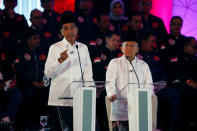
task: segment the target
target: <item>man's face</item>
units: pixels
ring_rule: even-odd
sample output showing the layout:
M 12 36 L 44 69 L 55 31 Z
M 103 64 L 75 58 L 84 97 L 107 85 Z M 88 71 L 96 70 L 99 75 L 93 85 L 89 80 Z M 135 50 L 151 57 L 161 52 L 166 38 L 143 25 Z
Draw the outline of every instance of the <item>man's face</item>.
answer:
M 142 13 L 148 13 L 149 15 L 149 13 L 152 8 L 152 0 L 141 0 L 140 3 L 140 9 Z
M 53 10 L 54 4 L 54 0 L 45 0 L 42 4 L 41 2 L 41 6 L 45 9 L 43 10 Z
M 37 49 L 40 45 L 40 37 L 37 33 L 37 35 L 33 35 L 29 38 L 27 40 L 28 46 L 31 48 Z
M 76 40 L 77 32 L 78 34 L 78 29 L 75 24 L 76 23 L 65 23 L 67 24 L 63 24 L 61 30 L 60 30 L 62 34 L 67 41 L 71 43 L 75 41 Z
M 32 11 L 32 15 L 30 19 L 30 20 L 33 26 L 37 28 L 41 28 L 43 23 L 43 16 L 41 12 L 37 10 L 36 9 L 33 13 Z
M 182 26 L 182 21 L 179 19 L 174 19 L 170 25 L 171 34 L 172 33 L 180 33 Z
M 142 28 L 142 17 L 139 15 L 135 16 L 132 16 L 132 18 L 129 22 L 129 25 L 133 30 L 138 31 Z
M 114 51 L 119 48 L 120 42 L 121 41 L 121 37 L 119 35 L 113 34 L 112 37 L 108 38 L 106 38 L 107 48 L 108 46 L 109 50 Z
M 98 24 L 99 28 L 103 29 L 104 30 L 109 30 L 110 26 L 110 20 L 108 15 L 101 15 L 100 18 L 100 22 Z
M 123 10 L 121 4 L 119 3 L 115 3 L 117 4 L 114 4 L 113 10 L 113 14 L 116 16 L 121 16 L 123 14 Z
M 155 36 L 152 35 L 151 34 L 147 40 L 143 40 L 142 43 L 142 50 L 146 52 L 152 52 L 154 49 L 154 44 L 156 41 L 156 40 Z
M 132 41 L 127 41 L 125 45 L 123 45 L 122 50 L 123 54 L 126 56 L 133 58 L 136 54 L 138 51 L 139 50 L 138 45 L 136 42 Z
M 12 9 L 12 10 L 16 7 L 17 3 L 17 1 L 15 0 L 4 0 L 4 5 L 6 9 Z
M 185 46 L 186 52 L 186 53 L 191 55 L 194 56 L 197 54 L 197 41 L 194 39 L 193 38 L 190 42 L 190 44 Z

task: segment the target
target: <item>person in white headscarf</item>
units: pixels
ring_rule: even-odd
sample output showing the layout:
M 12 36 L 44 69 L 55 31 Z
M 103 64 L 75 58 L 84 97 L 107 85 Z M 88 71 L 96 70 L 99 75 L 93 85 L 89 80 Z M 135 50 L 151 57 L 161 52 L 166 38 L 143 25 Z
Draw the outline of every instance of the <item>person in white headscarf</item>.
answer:
M 125 12 L 124 2 L 123 4 L 122 0 L 112 0 L 111 4 L 110 5 L 110 19 L 111 23 L 115 26 L 115 30 L 120 32 L 125 31 L 127 30 L 125 30 L 126 28 L 124 27 L 127 27 L 127 22 L 128 18 L 124 16 Z
M 123 4 L 122 0 L 113 0 L 110 5 L 110 19 L 113 21 L 118 21 L 127 20 L 128 18 L 124 16 L 125 11 L 124 2 Z

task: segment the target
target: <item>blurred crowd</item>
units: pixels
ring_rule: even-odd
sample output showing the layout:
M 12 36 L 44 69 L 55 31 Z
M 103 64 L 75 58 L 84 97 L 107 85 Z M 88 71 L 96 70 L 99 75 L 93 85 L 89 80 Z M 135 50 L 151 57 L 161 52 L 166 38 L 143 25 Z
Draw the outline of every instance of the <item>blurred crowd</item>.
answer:
M 135 11 L 125 12 L 125 6 L 123 0 L 111 0 L 109 7 L 110 12 L 96 12 L 93 6 L 93 0 L 80 0 L 79 9 L 75 14 L 77 19 L 78 32 L 77 41 L 87 44 L 92 62 L 93 74 L 94 81 L 105 81 L 106 70 L 110 61 L 114 58 L 122 56 L 120 48 L 121 44 L 126 38 L 133 35 L 139 38 L 138 44 L 140 49 L 137 55 L 138 58 L 145 61 L 149 65 L 155 85 L 155 92 L 158 98 L 157 128 L 168 131 L 182 130 L 185 131 L 192 131 L 197 130 L 197 107 L 195 103 L 197 99 L 197 41 L 193 36 L 187 37 L 180 33 L 184 20 L 179 16 L 172 16 L 170 24 L 170 33 L 167 33 L 163 20 L 149 13 L 152 7 L 152 0 L 140 0 L 139 5 L 139 11 Z M 30 17 L 31 26 L 28 26 L 27 21 L 24 16 L 16 13 L 14 9 L 17 5 L 17 0 L 4 0 L 4 9 L 0 11 L 0 121 L 0 129 L 3 128 L 3 124 L 11 124 L 15 130 L 38 130 L 40 127 L 40 116 L 47 116 L 49 119 L 49 127 L 52 119 L 49 114 L 53 109 L 47 105 L 50 81 L 44 74 L 44 67 L 50 45 L 63 39 L 60 29 L 60 20 L 61 14 L 58 14 L 53 8 L 54 4 L 54 0 L 41 0 L 41 5 L 44 9 L 43 12 L 37 9 L 31 10 Z M 98 127 L 100 131 L 109 131 L 105 100 L 106 92 L 104 91 L 97 97 L 96 110 L 96 119 Z M 112 126 L 116 131 L 116 123 Z

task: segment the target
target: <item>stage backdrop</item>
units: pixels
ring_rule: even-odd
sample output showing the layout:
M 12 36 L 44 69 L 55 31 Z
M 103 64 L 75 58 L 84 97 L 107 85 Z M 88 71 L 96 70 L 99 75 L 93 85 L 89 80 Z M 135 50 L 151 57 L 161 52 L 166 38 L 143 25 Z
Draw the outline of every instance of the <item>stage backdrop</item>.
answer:
M 183 19 L 183 27 L 181 32 L 187 36 L 195 36 L 196 40 L 197 38 L 197 0 L 173 0 L 173 4 L 172 15 L 175 16 L 173 15 L 178 15 L 182 17 Z
M 161 20 L 163 20 L 167 30 L 169 33 L 169 26 L 170 20 L 172 16 L 172 6 L 173 0 L 152 0 L 152 5 L 153 9 L 152 7 L 151 13 L 161 18 L 163 19 Z
M 173 16 L 181 16 L 183 19 L 183 27 L 181 31 L 182 33 L 183 34 L 187 36 L 194 36 L 197 40 L 197 0 L 153 0 L 153 7 L 151 11 L 151 13 L 162 18 L 168 31 L 169 31 L 170 18 Z

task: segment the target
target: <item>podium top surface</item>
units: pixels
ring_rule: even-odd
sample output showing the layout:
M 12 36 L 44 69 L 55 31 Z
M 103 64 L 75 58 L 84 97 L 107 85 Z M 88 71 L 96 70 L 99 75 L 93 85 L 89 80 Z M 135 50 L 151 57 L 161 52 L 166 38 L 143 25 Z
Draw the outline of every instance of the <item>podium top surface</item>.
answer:
M 59 97 L 59 99 L 73 99 L 73 95 L 78 88 L 90 87 L 95 88 L 96 88 L 97 92 L 100 94 L 105 88 L 106 84 L 110 83 L 109 82 L 103 81 L 75 81 L 71 82 L 67 87 L 66 86 L 64 91 Z

